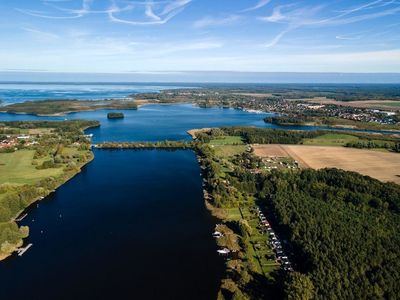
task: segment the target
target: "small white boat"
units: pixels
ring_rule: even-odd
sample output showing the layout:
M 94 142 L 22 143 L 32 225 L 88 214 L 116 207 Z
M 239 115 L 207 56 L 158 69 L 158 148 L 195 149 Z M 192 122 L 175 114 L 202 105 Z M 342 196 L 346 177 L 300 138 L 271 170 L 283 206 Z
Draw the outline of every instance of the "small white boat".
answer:
M 226 248 L 224 248 L 216 251 L 220 254 L 221 254 L 225 255 L 230 253 L 230 250 Z

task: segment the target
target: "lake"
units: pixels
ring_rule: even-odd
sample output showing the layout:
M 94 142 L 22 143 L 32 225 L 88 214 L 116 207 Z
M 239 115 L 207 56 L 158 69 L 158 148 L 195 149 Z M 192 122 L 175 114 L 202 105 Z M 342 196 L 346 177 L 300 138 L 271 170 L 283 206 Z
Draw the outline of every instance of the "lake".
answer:
M 95 158 L 83 171 L 44 200 L 28 209 L 28 217 L 20 223 L 30 227 L 31 233 L 26 243 L 33 242 L 33 247 L 21 257 L 15 255 L 0 264 L 0 279 L 2 283 L 0 299 L 112 299 L 126 297 L 141 299 L 215 299 L 224 270 L 224 262 L 216 253 L 217 247 L 211 235 L 216 222 L 205 208 L 202 191 L 200 172 L 194 153 L 190 151 L 124 151 L 94 150 Z M 232 125 L 264 126 L 263 117 L 267 114 L 256 114 L 234 109 L 204 109 L 188 104 L 174 105 L 146 105 L 137 110 L 126 110 L 124 120 L 107 120 L 107 111 L 83 112 L 60 117 L 40 117 L 28 115 L 0 114 L 0 120 L 43 120 L 92 119 L 101 121 L 101 127 L 87 131 L 94 134 L 94 142 L 112 140 L 121 141 L 158 140 L 171 139 L 175 140 L 188 139 L 187 130 L 198 127 Z
M 152 92 L 158 92 L 167 89 L 174 89 L 184 87 L 190 87 L 190 85 L 162 84 L 150 83 L 143 84 L 139 83 L 52 83 L 14 83 L 0 82 L 0 99 L 6 104 L 17 103 L 27 101 L 33 101 L 47 99 L 69 99 L 88 100 L 117 99 L 122 99 L 134 94 Z
M 251 113 L 235 109 L 209 108 L 205 109 L 189 104 L 165 105 L 151 104 L 140 107 L 138 110 L 119 110 L 124 113 L 125 119 L 107 120 L 107 110 L 73 113 L 65 116 L 49 117 L 44 117 L 27 115 L 0 113 L 0 120 L 6 121 L 29 120 L 61 120 L 82 119 L 97 120 L 101 122 L 101 127 L 88 130 L 87 133 L 94 133 L 94 143 L 106 141 L 153 141 L 169 139 L 170 140 L 187 140 L 191 138 L 186 131 L 195 128 L 242 125 L 241 126 L 277 127 L 276 125 L 266 124 L 262 119 L 271 114 L 261 114 Z
M 79 174 L 43 201 L 29 209 L 29 215 L 20 224 L 30 226 L 31 232 L 27 242 L 33 243 L 33 247 L 21 257 L 14 256 L 0 263 L 0 299 L 208 299 L 215 299 L 223 272 L 223 261 L 216 254 L 217 248 L 211 234 L 216 223 L 204 206 L 199 166 L 192 151 L 123 151 L 95 150 L 95 159 Z

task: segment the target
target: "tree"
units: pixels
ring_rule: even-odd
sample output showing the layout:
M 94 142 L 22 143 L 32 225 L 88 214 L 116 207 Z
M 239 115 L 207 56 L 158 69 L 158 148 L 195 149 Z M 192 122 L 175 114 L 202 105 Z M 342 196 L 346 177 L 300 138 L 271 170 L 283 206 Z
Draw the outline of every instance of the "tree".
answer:
M 289 274 L 289 278 L 285 285 L 285 293 L 288 300 L 309 300 L 314 298 L 315 293 L 313 284 L 310 278 L 306 275 L 297 272 L 293 272 Z
M 13 252 L 14 248 L 14 246 L 7 241 L 6 241 L 2 243 L 0 249 L 1 252 L 7 254 Z
M 29 227 L 27 226 L 21 226 L 19 229 L 21 236 L 21 238 L 25 238 L 29 236 Z

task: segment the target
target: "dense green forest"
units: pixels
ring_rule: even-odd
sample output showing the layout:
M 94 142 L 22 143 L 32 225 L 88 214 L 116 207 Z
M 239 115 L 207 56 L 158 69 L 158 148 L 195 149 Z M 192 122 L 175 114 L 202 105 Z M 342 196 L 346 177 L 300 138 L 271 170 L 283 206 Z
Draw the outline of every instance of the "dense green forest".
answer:
M 246 151 L 227 157 L 220 157 L 212 141 L 227 135 L 241 136 L 246 143 L 301 143 L 303 138 L 315 138 L 327 132 L 314 132 L 286 131 L 251 128 L 222 128 L 198 133 L 199 143 L 196 148 L 203 170 L 203 175 L 206 180 L 207 200 L 211 205 L 210 209 L 214 215 L 220 218 L 229 229 L 238 236 L 239 255 L 227 263 L 227 274 L 222 283 L 220 299 L 384 299 L 397 299 L 400 292 L 400 263 L 399 259 L 400 251 L 400 186 L 393 183 L 385 183 L 356 173 L 333 169 L 311 170 L 282 170 L 261 171 L 263 162 L 250 151 Z M 261 207 L 275 231 L 285 242 L 296 272 L 285 273 L 277 270 L 264 277 L 256 269 L 257 262 L 251 254 L 254 245 L 249 237 L 259 230 L 252 227 L 244 220 L 236 221 L 232 216 L 233 210 L 251 211 L 255 202 Z M 375 143 L 394 144 L 392 138 L 383 136 L 381 141 L 374 136 L 363 133 L 355 133 L 356 138 L 366 137 L 375 138 Z M 219 147 L 242 147 L 233 144 Z
M 291 243 L 295 251 L 298 270 L 307 275 L 313 284 L 315 299 L 396 299 L 400 293 L 400 287 L 398 283 L 400 279 L 400 237 L 398 233 L 400 226 L 400 185 L 385 183 L 354 173 L 331 169 L 318 171 L 312 170 L 304 170 L 299 173 L 290 173 L 274 172 L 267 176 L 260 176 L 258 195 L 261 203 L 265 205 L 282 233 Z

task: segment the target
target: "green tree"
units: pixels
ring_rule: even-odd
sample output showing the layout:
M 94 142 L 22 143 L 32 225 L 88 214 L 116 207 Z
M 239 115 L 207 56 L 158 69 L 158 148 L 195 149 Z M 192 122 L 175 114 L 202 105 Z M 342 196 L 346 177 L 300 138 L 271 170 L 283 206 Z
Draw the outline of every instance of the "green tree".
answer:
M 285 293 L 288 300 L 309 300 L 314 298 L 315 293 L 313 284 L 310 278 L 306 275 L 296 272 L 294 272 L 289 275 L 289 278 L 285 285 Z

